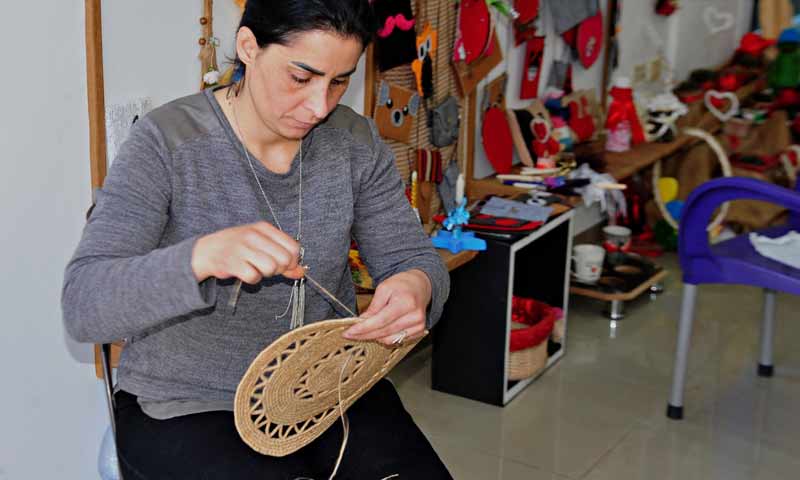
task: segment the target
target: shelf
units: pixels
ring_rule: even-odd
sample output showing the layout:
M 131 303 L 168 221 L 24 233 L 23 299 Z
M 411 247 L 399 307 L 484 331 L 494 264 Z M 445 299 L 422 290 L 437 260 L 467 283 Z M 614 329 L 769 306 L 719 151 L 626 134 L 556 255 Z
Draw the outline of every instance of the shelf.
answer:
M 569 210 L 552 218 L 540 228 L 523 237 L 512 240 L 487 239 L 487 249 L 471 262 L 451 274 L 451 294 L 440 321 L 433 330 L 432 389 L 503 407 L 565 354 L 568 335 L 569 261 L 571 248 L 574 212 Z M 545 368 L 532 377 L 519 381 L 508 381 L 507 363 L 510 355 L 511 317 L 511 306 L 514 297 L 531 298 L 563 310 L 564 337 L 559 340 L 560 348 L 551 354 Z

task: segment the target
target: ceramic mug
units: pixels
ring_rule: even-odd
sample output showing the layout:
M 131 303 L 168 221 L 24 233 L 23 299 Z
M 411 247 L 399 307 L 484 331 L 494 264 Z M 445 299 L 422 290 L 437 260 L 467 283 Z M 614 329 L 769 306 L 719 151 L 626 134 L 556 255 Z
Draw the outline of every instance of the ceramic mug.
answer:
M 579 282 L 592 284 L 597 282 L 601 276 L 604 259 L 606 251 L 603 247 L 597 245 L 587 244 L 578 245 L 573 248 L 573 258 L 575 270 L 573 272 Z
M 607 251 L 612 252 L 622 251 L 627 252 L 630 248 L 632 231 L 627 227 L 615 225 L 607 225 L 603 230 L 605 237 L 605 241 L 604 246 Z

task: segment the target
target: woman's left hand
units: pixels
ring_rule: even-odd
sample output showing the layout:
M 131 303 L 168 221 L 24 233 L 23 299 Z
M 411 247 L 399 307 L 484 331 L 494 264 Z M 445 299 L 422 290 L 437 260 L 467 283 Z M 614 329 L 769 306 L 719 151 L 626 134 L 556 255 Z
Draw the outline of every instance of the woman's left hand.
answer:
M 393 275 L 379 284 L 368 308 L 360 317 L 361 321 L 344 332 L 345 338 L 356 340 L 374 340 L 390 345 L 417 338 L 425 334 L 426 312 L 432 293 L 431 281 L 426 274 L 420 270 L 414 269 Z

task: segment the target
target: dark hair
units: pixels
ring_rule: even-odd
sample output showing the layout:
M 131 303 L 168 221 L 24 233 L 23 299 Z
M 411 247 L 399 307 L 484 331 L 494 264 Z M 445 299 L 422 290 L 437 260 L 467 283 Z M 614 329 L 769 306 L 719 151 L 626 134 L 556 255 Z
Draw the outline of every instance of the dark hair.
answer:
M 345 37 L 354 37 L 361 41 L 365 49 L 371 41 L 377 29 L 377 21 L 368 0 L 247 0 L 239 28 L 248 27 L 254 34 L 260 48 L 273 44 L 286 45 L 295 34 L 316 30 L 321 30 L 339 34 Z M 238 74 L 243 74 L 244 66 L 237 57 L 235 61 Z

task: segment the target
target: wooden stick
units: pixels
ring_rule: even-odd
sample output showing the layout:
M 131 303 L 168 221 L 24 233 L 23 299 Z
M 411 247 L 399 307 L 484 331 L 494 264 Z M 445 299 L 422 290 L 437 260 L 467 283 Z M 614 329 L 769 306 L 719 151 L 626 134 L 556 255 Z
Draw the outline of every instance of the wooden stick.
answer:
M 102 187 L 107 172 L 104 85 L 103 59 L 102 42 L 102 21 L 100 0 L 85 0 L 85 28 L 87 87 L 89 122 L 90 164 L 92 195 L 94 200 L 94 191 Z

